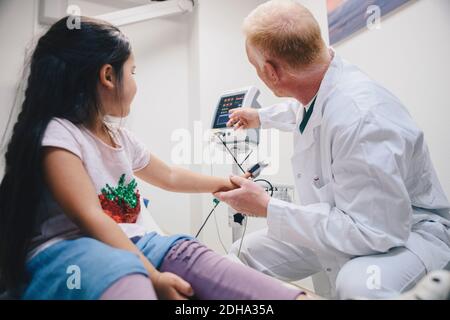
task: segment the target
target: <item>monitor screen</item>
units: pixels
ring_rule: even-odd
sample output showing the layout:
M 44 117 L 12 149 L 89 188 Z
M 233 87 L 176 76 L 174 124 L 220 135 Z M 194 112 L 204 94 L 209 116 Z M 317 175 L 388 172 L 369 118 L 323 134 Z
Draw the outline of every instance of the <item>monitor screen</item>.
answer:
M 242 107 L 243 101 L 245 97 L 245 93 L 240 93 L 238 94 L 225 96 L 221 97 L 219 104 L 217 108 L 216 115 L 213 128 L 216 129 L 221 128 L 225 128 L 229 118 L 228 116 L 229 110 L 240 107 Z

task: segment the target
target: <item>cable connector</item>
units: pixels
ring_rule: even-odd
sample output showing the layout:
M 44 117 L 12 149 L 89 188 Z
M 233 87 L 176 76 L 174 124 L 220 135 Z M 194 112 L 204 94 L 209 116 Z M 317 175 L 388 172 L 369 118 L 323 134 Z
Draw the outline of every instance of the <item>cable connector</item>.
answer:
M 262 161 L 261 161 L 252 166 L 249 170 L 247 170 L 251 175 L 252 178 L 256 178 L 260 175 L 261 171 L 269 165 L 269 162 L 268 162 L 264 160 Z

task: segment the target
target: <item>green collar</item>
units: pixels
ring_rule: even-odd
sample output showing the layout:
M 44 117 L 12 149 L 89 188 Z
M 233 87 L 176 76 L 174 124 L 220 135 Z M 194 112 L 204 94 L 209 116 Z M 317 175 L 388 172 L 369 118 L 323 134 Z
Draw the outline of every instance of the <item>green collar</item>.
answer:
M 299 129 L 302 134 L 304 134 L 303 133 L 310 118 L 313 112 L 313 110 L 317 96 L 313 99 L 313 100 L 309 108 L 307 112 L 305 107 L 304 109 L 304 113 L 302 121 L 299 126 Z

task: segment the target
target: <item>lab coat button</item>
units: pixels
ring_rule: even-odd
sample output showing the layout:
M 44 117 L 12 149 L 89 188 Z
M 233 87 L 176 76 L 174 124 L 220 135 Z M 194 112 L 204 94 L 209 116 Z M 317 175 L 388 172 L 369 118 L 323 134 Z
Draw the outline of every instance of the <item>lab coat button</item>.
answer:
M 300 179 L 302 175 L 301 173 L 297 173 L 297 178 Z
M 331 272 L 333 270 L 330 268 L 326 268 L 327 273 L 328 272 Z

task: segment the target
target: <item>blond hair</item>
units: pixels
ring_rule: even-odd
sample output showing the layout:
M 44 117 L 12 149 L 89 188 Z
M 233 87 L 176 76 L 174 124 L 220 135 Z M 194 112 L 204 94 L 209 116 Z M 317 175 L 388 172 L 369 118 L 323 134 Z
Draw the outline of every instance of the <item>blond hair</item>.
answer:
M 318 23 L 309 10 L 303 6 L 291 0 L 271 0 L 259 6 L 255 9 L 245 18 L 243 28 L 245 34 L 248 42 L 259 50 L 266 57 L 283 61 L 290 67 L 295 68 L 308 66 L 321 57 L 326 46 L 322 38 L 320 28 Z

